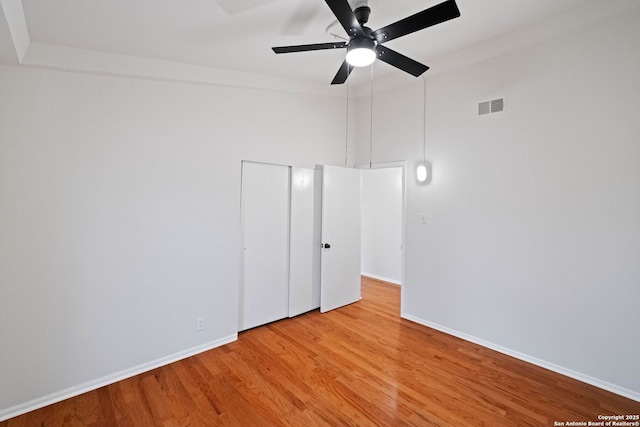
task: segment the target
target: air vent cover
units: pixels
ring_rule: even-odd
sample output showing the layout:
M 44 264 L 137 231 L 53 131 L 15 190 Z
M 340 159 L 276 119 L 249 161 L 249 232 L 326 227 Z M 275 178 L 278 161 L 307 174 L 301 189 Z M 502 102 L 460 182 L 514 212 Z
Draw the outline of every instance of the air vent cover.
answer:
M 504 112 L 505 110 L 505 102 L 504 97 L 496 99 L 493 100 L 480 102 L 478 105 L 478 115 L 483 115 L 495 113 Z
M 501 112 L 504 111 L 504 100 L 505 99 L 501 98 L 500 99 L 496 99 L 491 101 L 491 113 Z
M 490 105 L 491 103 L 490 101 L 486 101 L 478 104 L 478 114 L 481 115 L 489 114 L 491 111 Z

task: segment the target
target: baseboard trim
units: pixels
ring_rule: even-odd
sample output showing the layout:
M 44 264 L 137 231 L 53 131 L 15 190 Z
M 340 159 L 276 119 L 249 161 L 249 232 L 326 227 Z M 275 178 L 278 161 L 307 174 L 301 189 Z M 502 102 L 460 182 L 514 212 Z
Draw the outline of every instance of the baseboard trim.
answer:
M 226 337 L 216 340 L 164 357 L 109 375 L 74 386 L 6 409 L 0 410 L 0 422 L 52 404 L 99 388 L 172 363 L 232 342 L 237 340 L 238 334 L 236 333 Z
M 401 285 L 400 281 L 372 274 L 363 272 L 361 272 L 361 275 L 367 277 L 387 282 L 393 284 L 397 285 Z
M 401 317 L 405 319 L 473 343 L 546 369 L 591 385 L 630 399 L 640 402 L 640 393 L 590 376 L 546 361 L 490 342 L 458 331 L 402 312 Z

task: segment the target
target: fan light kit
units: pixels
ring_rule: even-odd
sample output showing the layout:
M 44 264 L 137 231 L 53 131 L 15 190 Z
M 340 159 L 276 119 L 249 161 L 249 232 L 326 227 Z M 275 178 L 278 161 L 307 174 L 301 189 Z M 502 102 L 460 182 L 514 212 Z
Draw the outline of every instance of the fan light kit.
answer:
M 346 56 L 346 61 L 351 65 L 355 67 L 364 67 L 372 64 L 376 60 L 375 45 L 374 40 L 362 38 L 364 39 L 355 39 L 350 42 Z
M 276 54 L 343 48 L 347 49 L 346 57 L 331 84 L 343 84 L 346 80 L 354 67 L 361 67 L 369 65 L 377 58 L 386 63 L 417 77 L 423 74 L 429 67 L 381 45 L 389 41 L 449 20 L 459 17 L 460 13 L 455 0 L 448 0 L 384 27 L 374 31 L 364 25 L 368 20 L 371 10 L 366 4 L 352 9 L 347 0 L 324 0 L 327 4 L 349 37 L 349 41 L 277 47 L 272 48 Z

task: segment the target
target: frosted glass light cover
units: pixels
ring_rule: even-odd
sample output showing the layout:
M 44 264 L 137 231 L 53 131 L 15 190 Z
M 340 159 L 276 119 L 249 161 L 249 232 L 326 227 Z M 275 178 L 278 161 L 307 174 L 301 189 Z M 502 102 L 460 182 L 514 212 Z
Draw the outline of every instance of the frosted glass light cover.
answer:
M 349 64 L 355 67 L 364 67 L 370 65 L 375 61 L 376 57 L 376 52 L 368 48 L 357 48 L 349 50 L 346 56 L 346 59 Z
M 427 180 L 428 176 L 428 172 L 427 168 L 425 164 L 419 164 L 416 170 L 416 177 L 419 182 L 424 182 Z

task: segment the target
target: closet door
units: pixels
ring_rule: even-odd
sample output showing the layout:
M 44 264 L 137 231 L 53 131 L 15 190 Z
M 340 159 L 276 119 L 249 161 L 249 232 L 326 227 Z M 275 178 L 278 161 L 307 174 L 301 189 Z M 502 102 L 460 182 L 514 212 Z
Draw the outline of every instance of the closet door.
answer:
M 240 289 L 239 331 L 245 330 L 277 320 L 288 317 L 289 233 L 289 198 L 290 168 L 285 166 L 247 162 L 243 162 L 242 175 L 241 215 L 243 238 L 242 274 Z
M 317 171 L 310 169 L 291 167 L 290 246 L 289 304 L 289 318 L 320 307 L 320 274 L 319 270 L 320 244 L 320 228 L 319 199 L 316 204 L 315 175 Z

